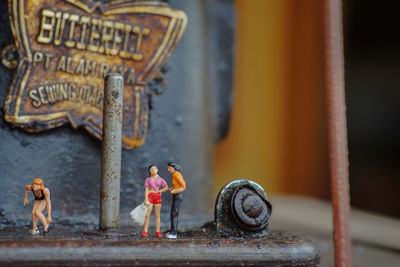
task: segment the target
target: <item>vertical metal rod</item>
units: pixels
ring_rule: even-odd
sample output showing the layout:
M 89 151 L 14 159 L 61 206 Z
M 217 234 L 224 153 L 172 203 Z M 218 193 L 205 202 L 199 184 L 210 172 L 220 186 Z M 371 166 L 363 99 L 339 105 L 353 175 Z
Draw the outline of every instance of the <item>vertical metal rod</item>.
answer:
M 102 165 L 101 180 L 100 203 L 100 211 L 99 228 L 105 230 L 119 227 L 119 215 L 120 193 L 121 158 L 122 123 L 123 101 L 123 77 L 117 73 L 108 73 L 104 80 L 104 98 L 103 117 L 102 148 Z
M 348 171 L 347 133 L 346 120 L 345 94 L 344 85 L 344 69 L 343 40 L 341 0 L 325 0 L 324 10 L 325 38 L 326 81 L 327 87 L 328 111 L 329 131 L 331 179 L 334 220 L 335 266 L 352 266 L 351 253 L 351 239 L 349 222 L 350 210 Z

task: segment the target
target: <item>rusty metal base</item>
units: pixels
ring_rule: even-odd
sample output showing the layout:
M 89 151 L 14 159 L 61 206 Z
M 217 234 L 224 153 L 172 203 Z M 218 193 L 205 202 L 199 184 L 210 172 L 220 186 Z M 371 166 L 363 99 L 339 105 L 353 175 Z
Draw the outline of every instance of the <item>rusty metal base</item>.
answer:
M 260 239 L 216 238 L 215 234 L 204 228 L 194 230 L 181 233 L 178 240 L 156 239 L 153 233 L 149 231 L 150 238 L 143 239 L 139 233 L 132 233 L 132 228 L 127 228 L 112 232 L 86 231 L 69 231 L 65 229 L 53 229 L 48 236 L 30 236 L 26 228 L 2 229 L 0 233 L 0 266 L 45 266 L 86 265 L 113 266 L 143 265 L 150 266 L 179 266 L 188 265 L 213 266 L 217 265 L 224 266 L 319 266 L 320 255 L 319 251 L 314 243 L 303 236 L 296 235 L 281 231 L 271 232 L 267 238 Z

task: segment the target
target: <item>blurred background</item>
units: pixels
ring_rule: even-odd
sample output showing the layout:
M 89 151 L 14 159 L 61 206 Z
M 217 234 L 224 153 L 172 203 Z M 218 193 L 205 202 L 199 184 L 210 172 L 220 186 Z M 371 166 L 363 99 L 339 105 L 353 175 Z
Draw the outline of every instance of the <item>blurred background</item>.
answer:
M 215 165 L 216 188 L 220 188 L 231 179 L 243 177 L 253 179 L 262 185 L 268 193 L 299 195 L 330 200 L 330 191 L 326 103 L 324 82 L 323 19 L 322 14 L 323 0 L 292 0 L 266 1 L 260 0 L 235 0 L 237 18 L 234 93 L 231 126 L 227 138 L 215 146 Z M 361 3 L 354 1 L 343 1 L 346 92 L 350 170 L 351 206 L 395 217 L 400 217 L 400 140 L 400 78 L 400 37 L 397 33 L 399 23 L 396 14 L 400 4 L 379 5 L 374 1 L 368 0 Z
M 326 95 L 324 75 L 323 0 L 236 0 L 236 45 L 233 106 L 230 129 L 226 138 L 216 145 L 214 151 L 214 162 L 216 186 L 217 190 L 230 180 L 236 178 L 252 179 L 262 185 L 271 198 L 273 206 L 272 229 L 284 229 L 305 234 L 316 241 L 321 250 L 321 261 L 324 266 L 334 266 L 332 211 L 330 190 Z M 349 160 L 349 175 L 351 206 L 351 231 L 353 247 L 353 266 L 397 266 L 400 262 L 400 166 L 400 51 L 400 42 L 398 14 L 400 4 L 396 2 L 381 4 L 371 0 L 363 1 L 343 1 L 345 75 Z

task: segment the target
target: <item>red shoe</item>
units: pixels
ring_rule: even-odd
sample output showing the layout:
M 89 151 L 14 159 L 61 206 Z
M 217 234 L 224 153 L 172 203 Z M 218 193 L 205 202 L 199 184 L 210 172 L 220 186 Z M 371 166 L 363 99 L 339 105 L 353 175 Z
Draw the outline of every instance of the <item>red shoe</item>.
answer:
M 142 237 L 147 237 L 147 232 L 145 231 L 142 232 Z
M 158 238 L 162 238 L 162 236 L 161 232 L 156 232 L 156 237 Z

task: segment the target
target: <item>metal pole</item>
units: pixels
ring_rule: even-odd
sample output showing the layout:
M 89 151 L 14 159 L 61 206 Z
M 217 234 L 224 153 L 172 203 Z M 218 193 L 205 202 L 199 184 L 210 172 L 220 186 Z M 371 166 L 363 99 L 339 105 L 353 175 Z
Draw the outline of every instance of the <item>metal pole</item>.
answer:
M 331 175 L 332 195 L 334 219 L 335 265 L 339 267 L 352 266 L 351 253 L 351 241 L 349 221 L 350 209 L 348 171 L 347 132 L 346 121 L 346 115 L 344 77 L 343 35 L 342 26 L 342 21 L 341 0 L 325 0 L 325 35 L 326 77 L 328 105 L 328 111 L 330 146 L 330 157 Z
M 101 180 L 100 203 L 100 213 L 99 228 L 104 230 L 106 229 L 119 228 L 119 213 L 120 191 L 121 157 L 122 124 L 123 81 L 123 77 L 117 73 L 109 73 L 104 79 L 104 98 L 103 117 L 102 148 L 102 167 Z

